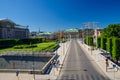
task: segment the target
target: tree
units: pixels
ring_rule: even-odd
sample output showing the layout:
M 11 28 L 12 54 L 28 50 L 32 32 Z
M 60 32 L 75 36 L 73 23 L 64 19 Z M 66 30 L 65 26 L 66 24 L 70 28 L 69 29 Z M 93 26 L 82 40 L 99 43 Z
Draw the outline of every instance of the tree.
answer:
M 105 50 L 106 50 L 106 48 L 107 42 L 106 44 L 107 40 L 107 39 L 103 37 L 101 37 L 101 48 Z
M 96 47 L 99 48 L 100 48 L 101 44 L 101 37 L 98 37 L 97 39 L 97 43 Z
M 113 46 L 112 42 L 112 38 L 107 38 L 107 42 L 106 47 L 107 50 L 110 54 L 112 57 L 112 46 Z
M 112 57 L 114 60 L 118 60 L 120 56 L 120 39 L 116 38 L 113 38 L 112 41 L 113 46 L 112 47 Z
M 86 42 L 85 43 L 91 46 L 93 46 L 93 37 L 89 36 L 86 36 L 85 40 Z
M 112 24 L 108 25 L 108 27 L 103 29 L 103 31 L 101 35 L 103 37 L 109 37 L 107 38 L 115 37 L 120 38 L 120 24 Z

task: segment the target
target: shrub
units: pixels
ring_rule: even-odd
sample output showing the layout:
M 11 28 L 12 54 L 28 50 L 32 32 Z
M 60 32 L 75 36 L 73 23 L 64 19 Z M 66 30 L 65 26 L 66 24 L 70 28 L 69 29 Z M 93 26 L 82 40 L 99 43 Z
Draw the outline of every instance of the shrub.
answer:
M 101 37 L 98 37 L 97 39 L 97 43 L 96 47 L 99 48 L 100 48 L 101 44 Z
M 106 50 L 112 55 L 112 38 L 107 38 Z
M 113 46 L 112 49 L 112 58 L 115 60 L 119 59 L 120 55 L 120 39 L 118 38 L 113 38 L 112 41 Z
M 16 39 L 9 39 L 7 40 L 0 40 L 0 48 L 12 47 L 13 46 L 16 44 Z
M 20 45 L 12 47 L 15 49 L 19 49 L 32 48 L 37 47 L 37 45 L 33 44 L 31 45 Z
M 87 45 L 91 45 L 92 47 L 93 43 L 93 37 L 89 36 L 87 36 L 86 35 L 85 42 Z
M 105 50 L 106 50 L 106 45 L 107 39 L 103 37 L 101 37 L 101 48 Z

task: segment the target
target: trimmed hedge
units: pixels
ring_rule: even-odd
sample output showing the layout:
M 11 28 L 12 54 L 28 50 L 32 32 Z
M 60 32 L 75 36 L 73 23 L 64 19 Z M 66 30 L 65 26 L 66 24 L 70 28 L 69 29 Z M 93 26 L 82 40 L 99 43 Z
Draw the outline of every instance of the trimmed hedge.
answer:
M 101 37 L 98 37 L 97 39 L 97 43 L 96 47 L 99 48 L 100 48 L 101 44 Z
M 112 38 L 107 38 L 107 43 L 106 48 L 107 50 L 110 54 L 112 57 Z
M 97 37 L 97 42 L 98 48 L 99 48 L 103 49 L 109 52 L 112 57 L 112 59 L 117 60 L 120 58 L 120 38 L 109 38 L 99 37 L 98 39 Z
M 30 38 L 28 39 L 22 39 L 19 41 L 23 43 L 20 44 L 29 44 L 32 43 L 30 44 L 41 43 L 42 42 L 42 38 Z
M 47 40 L 43 38 L 30 38 L 28 39 L 14 39 L 4 40 L 0 40 L 0 48 L 4 48 L 11 47 L 16 45 L 27 44 L 34 44 L 44 42 Z
M 101 37 L 101 48 L 104 50 L 106 50 L 106 43 L 107 45 L 106 41 L 107 43 L 107 38 L 105 38 Z
M 112 57 L 114 60 L 118 60 L 120 56 L 120 39 L 118 38 L 113 38 L 112 41 L 113 44 L 112 49 Z
M 93 37 L 90 36 L 86 36 L 85 41 L 86 44 L 92 46 L 93 46 Z
M 12 47 L 15 49 L 20 49 L 33 48 L 38 46 L 34 44 L 30 45 L 20 45 Z
M 16 43 L 17 39 L 9 39 L 7 40 L 0 40 L 0 48 L 4 48 L 11 47 L 15 45 L 16 45 Z

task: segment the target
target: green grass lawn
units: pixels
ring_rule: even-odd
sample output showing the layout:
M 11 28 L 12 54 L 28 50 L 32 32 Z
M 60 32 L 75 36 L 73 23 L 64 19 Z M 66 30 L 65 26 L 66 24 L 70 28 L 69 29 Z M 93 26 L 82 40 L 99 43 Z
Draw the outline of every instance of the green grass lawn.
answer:
M 55 42 L 49 42 L 45 43 L 39 43 L 34 45 L 37 45 L 37 47 L 30 48 L 16 49 L 14 47 L 2 49 L 0 49 L 0 52 L 1 54 L 7 52 L 30 52 L 30 54 L 33 50 L 34 52 L 43 51 L 50 51 L 59 45 Z M 23 46 L 30 46 L 28 45 L 24 44 L 26 45 L 22 45 Z M 19 46 L 19 45 L 18 44 L 18 46 Z M 20 45 L 20 46 L 21 46 L 21 45 Z

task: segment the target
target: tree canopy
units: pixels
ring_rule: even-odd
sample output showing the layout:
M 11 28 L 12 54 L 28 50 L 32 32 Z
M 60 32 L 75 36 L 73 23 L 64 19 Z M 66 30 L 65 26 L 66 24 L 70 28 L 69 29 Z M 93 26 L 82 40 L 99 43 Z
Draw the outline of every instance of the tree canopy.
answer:
M 112 24 L 108 25 L 108 27 L 103 29 L 103 31 L 101 35 L 103 37 L 109 37 L 107 38 L 115 37 L 120 38 L 120 24 Z

